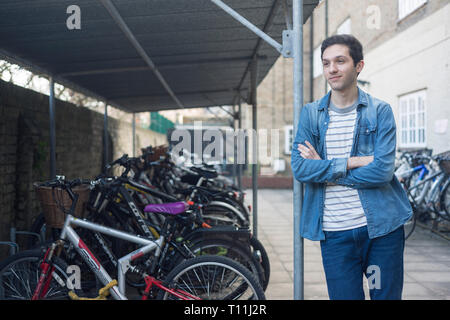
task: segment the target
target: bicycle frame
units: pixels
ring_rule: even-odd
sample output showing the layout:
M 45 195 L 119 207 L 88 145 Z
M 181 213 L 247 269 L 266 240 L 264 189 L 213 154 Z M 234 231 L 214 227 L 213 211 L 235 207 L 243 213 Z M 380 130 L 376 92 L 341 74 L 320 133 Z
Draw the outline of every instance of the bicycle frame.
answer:
M 153 196 L 159 197 L 164 199 L 168 199 L 168 195 L 163 194 L 163 197 L 160 197 L 161 192 L 152 189 L 135 181 L 130 180 L 125 183 L 125 188 L 131 189 L 140 192 L 149 194 Z M 213 200 L 208 203 L 208 205 L 213 206 L 219 206 L 227 209 L 231 211 L 239 217 L 243 222 L 247 220 L 241 212 L 231 205 L 223 201 Z M 186 198 L 186 201 L 192 200 L 196 193 L 198 189 L 194 189 L 190 196 Z M 197 182 L 197 188 L 204 181 L 204 177 L 200 177 L 198 184 Z M 170 196 L 169 201 L 170 202 L 180 201 L 179 200 Z
M 432 199 L 435 193 L 435 191 L 445 179 L 445 175 L 443 171 L 437 171 L 425 179 L 415 184 L 414 186 L 410 187 L 407 191 L 416 206 L 421 203 L 425 200 L 425 197 L 428 193 L 430 196 L 429 201 L 430 201 L 434 200 Z M 414 198 L 411 193 L 411 190 L 417 189 L 419 187 L 423 185 L 425 185 L 425 186 L 421 193 L 418 197 Z M 435 180 L 431 186 L 431 180 L 434 180 Z M 439 177 L 438 180 L 434 178 Z
M 63 229 L 60 236 L 60 240 L 67 240 L 73 245 L 77 252 L 87 264 L 104 286 L 108 284 L 112 281 L 111 277 L 75 231 L 73 227 L 79 227 L 104 234 L 140 245 L 141 247 L 124 256 L 118 260 L 118 286 L 111 287 L 110 292 L 113 297 L 118 300 L 127 300 L 125 292 L 125 275 L 128 270 L 132 268 L 131 262 L 156 249 L 155 255 L 159 256 L 160 252 L 160 248 L 164 240 L 163 236 L 156 240 L 152 240 L 133 235 L 128 233 L 76 218 L 71 215 L 67 215 Z M 45 295 L 45 291 L 40 295 Z M 51 270 L 49 275 L 51 278 Z M 44 283 L 44 291 L 46 286 Z

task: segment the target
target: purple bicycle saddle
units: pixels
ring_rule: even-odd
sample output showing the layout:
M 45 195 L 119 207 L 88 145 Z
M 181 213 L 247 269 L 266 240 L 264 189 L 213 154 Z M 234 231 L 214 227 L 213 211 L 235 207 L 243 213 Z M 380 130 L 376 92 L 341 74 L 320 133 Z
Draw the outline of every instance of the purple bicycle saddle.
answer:
M 174 203 L 153 204 L 146 205 L 144 211 L 147 212 L 160 213 L 164 213 L 172 215 L 176 215 L 185 212 L 189 207 L 189 205 L 185 202 L 172 202 Z

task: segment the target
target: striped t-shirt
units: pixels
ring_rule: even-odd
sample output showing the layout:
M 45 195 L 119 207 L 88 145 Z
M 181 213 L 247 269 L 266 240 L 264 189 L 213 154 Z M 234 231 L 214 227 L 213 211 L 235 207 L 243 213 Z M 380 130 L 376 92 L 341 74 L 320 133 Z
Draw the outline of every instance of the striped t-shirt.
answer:
M 366 218 L 357 190 L 345 186 L 328 184 L 325 190 L 324 210 L 323 221 L 323 230 L 328 231 L 338 231 L 347 230 L 363 226 L 367 224 Z M 334 158 L 349 158 L 352 148 L 357 111 L 356 109 L 358 102 L 346 108 L 337 108 L 330 100 L 329 111 L 329 124 L 326 135 L 326 145 L 327 159 L 330 160 Z

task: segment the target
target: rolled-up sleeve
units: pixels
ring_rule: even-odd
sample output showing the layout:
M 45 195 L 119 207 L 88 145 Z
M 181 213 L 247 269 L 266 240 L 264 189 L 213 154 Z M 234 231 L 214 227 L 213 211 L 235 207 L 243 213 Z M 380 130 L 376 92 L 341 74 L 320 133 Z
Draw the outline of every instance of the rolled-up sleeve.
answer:
M 337 181 L 337 179 L 345 176 L 347 172 L 347 158 L 340 158 L 329 160 L 324 160 L 306 159 L 301 156 L 297 146 L 300 144 L 305 144 L 305 141 L 309 141 L 317 151 L 318 146 L 313 144 L 315 142 L 310 125 L 316 125 L 311 123 L 310 112 L 316 112 L 316 110 L 311 110 L 317 106 L 309 104 L 303 107 L 301 111 L 298 129 L 294 141 L 292 151 L 291 165 L 294 177 L 301 182 L 324 183 Z
M 390 105 L 384 104 L 378 109 L 377 124 L 378 129 L 374 145 L 374 160 L 366 166 L 361 167 L 349 170 L 345 176 L 336 180 L 337 184 L 348 186 L 354 188 L 368 188 L 379 187 L 388 184 L 393 178 L 395 166 L 396 134 L 396 126 L 394 117 Z

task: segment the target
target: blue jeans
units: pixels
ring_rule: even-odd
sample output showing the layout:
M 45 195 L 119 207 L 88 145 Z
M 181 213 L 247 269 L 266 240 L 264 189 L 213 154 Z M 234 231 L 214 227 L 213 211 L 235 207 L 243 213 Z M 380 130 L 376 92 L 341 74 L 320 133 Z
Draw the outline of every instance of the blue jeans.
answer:
M 333 300 L 361 300 L 365 299 L 363 288 L 363 274 L 368 278 L 370 297 L 373 300 L 400 300 L 402 295 L 403 283 L 404 230 L 403 226 L 383 236 L 372 239 L 368 237 L 367 226 L 350 230 L 329 232 L 325 231 L 325 240 L 321 240 L 322 259 L 326 277 L 329 297 Z

